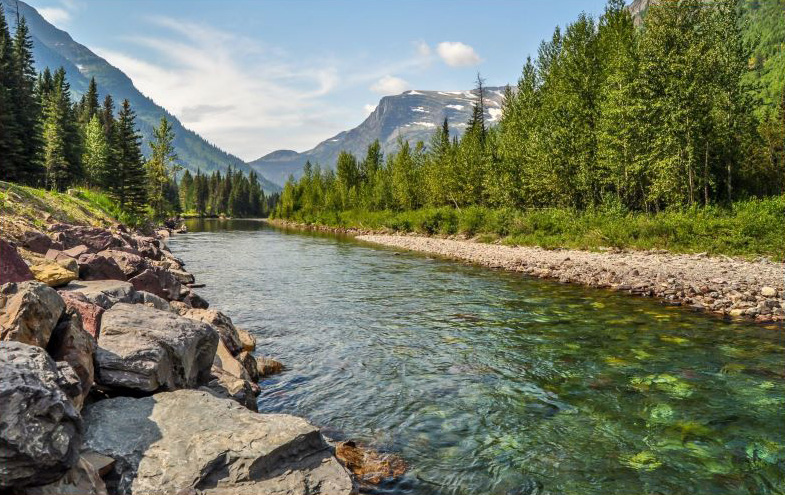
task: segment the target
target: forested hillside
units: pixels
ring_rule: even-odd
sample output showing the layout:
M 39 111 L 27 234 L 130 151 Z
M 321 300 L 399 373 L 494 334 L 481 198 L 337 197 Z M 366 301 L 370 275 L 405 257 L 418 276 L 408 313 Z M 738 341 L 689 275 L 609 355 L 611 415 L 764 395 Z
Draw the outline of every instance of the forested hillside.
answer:
M 557 28 L 550 40 L 542 42 L 535 58 L 527 60 L 516 89 L 508 89 L 499 126 L 489 127 L 483 116 L 483 88 L 478 84 L 475 112 L 461 141 L 451 141 L 445 127 L 436 131 L 428 145 L 411 146 L 403 141 L 396 153 L 383 157 L 377 145 L 370 147 L 364 160 L 344 152 L 338 159 L 336 173 L 307 165 L 302 180 L 286 184 L 276 215 L 306 221 L 328 213 L 350 210 L 411 210 L 427 207 L 476 205 L 493 208 L 570 208 L 578 211 L 605 207 L 622 211 L 658 212 L 666 209 L 730 204 L 739 199 L 783 194 L 785 179 L 785 94 L 781 91 L 782 72 L 771 66 L 776 57 L 765 57 L 761 63 L 772 72 L 762 71 L 751 60 L 761 47 L 783 42 L 772 30 L 760 28 L 767 41 L 751 47 L 744 20 L 753 14 L 738 11 L 736 0 L 715 1 L 683 0 L 651 4 L 639 29 L 622 0 L 611 0 L 599 20 L 583 14 L 563 30 Z M 763 4 L 754 13 L 759 19 Z

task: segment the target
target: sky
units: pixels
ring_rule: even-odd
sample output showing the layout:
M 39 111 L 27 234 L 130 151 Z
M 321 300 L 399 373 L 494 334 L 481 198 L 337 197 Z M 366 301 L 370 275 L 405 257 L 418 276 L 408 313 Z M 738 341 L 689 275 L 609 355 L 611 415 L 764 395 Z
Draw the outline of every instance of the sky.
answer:
M 412 89 L 449 91 L 472 88 L 478 71 L 490 87 L 516 83 L 527 56 L 535 57 L 540 41 L 551 37 L 554 27 L 574 21 L 582 10 L 597 17 L 604 11 L 604 0 L 84 0 L 26 0 L 49 21 L 126 73 L 143 93 L 178 117 L 183 124 L 227 151 L 249 162 L 277 149 L 307 150 L 329 137 L 359 125 L 373 110 L 381 97 Z

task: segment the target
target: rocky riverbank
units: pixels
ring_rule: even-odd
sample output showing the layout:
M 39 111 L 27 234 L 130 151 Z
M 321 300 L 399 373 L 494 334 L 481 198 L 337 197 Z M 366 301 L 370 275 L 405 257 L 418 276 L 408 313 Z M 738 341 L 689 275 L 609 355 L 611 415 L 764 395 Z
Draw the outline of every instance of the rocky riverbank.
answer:
M 52 223 L 44 230 L 5 229 L 0 244 L 0 444 L 0 492 L 19 494 L 220 494 L 354 494 L 356 484 L 318 429 L 299 417 L 256 413 L 257 381 L 262 373 L 281 369 L 280 363 L 254 354 L 255 340 L 248 332 L 236 327 L 228 316 L 213 309 L 194 291 L 195 279 L 165 245 L 170 229 L 148 237 L 116 225 L 107 228 Z
M 728 317 L 750 319 L 762 323 L 785 321 L 785 312 L 783 308 L 785 264 L 763 259 L 752 262 L 723 256 L 711 258 L 705 254 L 686 255 L 672 254 L 661 251 L 618 251 L 592 252 L 573 250 L 548 250 L 530 247 L 516 247 L 459 240 L 409 235 L 393 235 L 372 234 L 356 236 L 359 240 L 392 247 L 437 255 L 489 267 L 524 273 L 535 277 L 614 290 L 641 296 L 655 297 L 668 304 L 685 306 L 694 309 Z

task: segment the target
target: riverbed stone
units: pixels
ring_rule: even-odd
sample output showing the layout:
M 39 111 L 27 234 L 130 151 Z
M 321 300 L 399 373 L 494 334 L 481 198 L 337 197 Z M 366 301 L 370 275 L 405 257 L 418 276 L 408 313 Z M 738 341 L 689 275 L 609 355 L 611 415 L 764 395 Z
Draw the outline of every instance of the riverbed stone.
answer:
M 34 279 L 34 275 L 18 252 L 16 248 L 3 239 L 0 239 L 0 285 L 12 282 L 21 282 Z
M 765 297 L 776 297 L 777 293 L 777 290 L 773 287 L 771 287 L 765 286 L 761 288 L 761 295 Z
M 205 391 L 181 390 L 137 399 L 122 397 L 100 401 L 86 407 L 84 414 L 86 427 L 85 447 L 116 459 L 116 464 L 106 479 L 110 491 L 123 495 L 153 493 L 247 494 L 306 495 L 347 495 L 354 492 L 353 483 L 348 473 L 332 455 L 318 429 L 303 419 L 287 415 L 263 415 L 250 411 L 233 401 L 218 398 Z
M 183 285 L 188 284 L 192 284 L 196 281 L 194 275 L 188 272 L 182 270 L 174 269 L 170 268 L 168 271 Z
M 103 256 L 103 255 L 92 253 L 81 254 L 77 259 L 79 267 L 79 278 L 86 281 L 97 280 L 120 280 L 124 281 L 128 279 L 124 273 L 120 268 L 113 258 Z
M 382 453 L 351 441 L 337 443 L 336 450 L 336 457 L 362 482 L 376 485 L 387 479 L 392 479 L 402 476 L 406 470 L 406 464 L 400 457 L 387 453 Z
M 97 339 L 100 332 L 100 323 L 102 315 L 105 310 L 99 306 L 90 302 L 82 293 L 74 291 L 62 291 L 60 294 L 66 306 L 67 310 L 73 310 L 78 312 L 82 322 L 83 329 L 95 339 Z
M 62 287 L 70 282 L 79 278 L 79 274 L 56 262 L 51 263 L 37 264 L 31 266 L 30 269 L 33 274 L 35 279 L 51 287 Z
M 53 331 L 65 308 L 65 303 L 55 290 L 40 282 L 34 281 L 17 283 L 9 283 L 0 287 L 0 340 L 11 340 L 41 347 L 46 347 Z
M 57 361 L 62 361 L 68 363 L 78 376 L 80 392 L 74 397 L 72 401 L 77 410 L 81 410 L 83 404 L 93 384 L 94 378 L 94 356 L 96 344 L 93 336 L 83 329 L 81 315 L 77 309 L 67 309 L 61 318 L 54 330 L 47 346 L 47 352 Z
M 237 330 L 230 318 L 220 311 L 214 310 L 195 308 L 191 308 L 181 313 L 182 316 L 207 323 L 214 327 L 219 333 L 221 340 L 232 355 L 236 355 L 244 349 Z
M 181 287 L 180 283 L 169 271 L 156 267 L 150 267 L 129 280 L 136 290 L 149 292 L 167 300 L 175 300 L 179 298 Z
M 256 339 L 251 333 L 244 329 L 236 326 L 236 331 L 242 346 L 243 351 L 253 352 L 256 348 Z
M 82 436 L 82 421 L 77 411 L 58 383 L 61 377 L 56 364 L 43 348 L 16 342 L 0 342 L 0 445 L 0 489 L 42 485 L 55 481 L 77 463 Z
M 147 393 L 196 386 L 207 381 L 219 341 L 218 333 L 210 325 L 164 311 L 137 304 L 118 303 L 103 314 L 96 356 L 96 383 L 107 389 L 131 389 Z
M 138 303 L 142 302 L 142 296 L 134 289 L 133 285 L 128 282 L 117 280 L 102 280 L 98 281 L 74 281 L 59 290 L 62 292 L 68 291 L 77 292 L 83 295 L 88 301 L 105 309 L 110 309 L 115 303 Z
M 257 369 L 259 377 L 260 378 L 276 374 L 281 372 L 285 369 L 284 365 L 280 362 L 274 359 L 267 357 L 260 356 L 256 358 L 257 364 Z

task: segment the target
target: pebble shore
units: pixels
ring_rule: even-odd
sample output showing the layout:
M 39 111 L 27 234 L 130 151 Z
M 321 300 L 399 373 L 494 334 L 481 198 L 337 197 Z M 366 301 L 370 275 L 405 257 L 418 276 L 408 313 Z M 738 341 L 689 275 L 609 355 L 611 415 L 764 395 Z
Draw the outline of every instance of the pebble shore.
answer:
M 785 320 L 784 295 L 785 264 L 764 259 L 749 261 L 722 256 L 709 256 L 704 253 L 691 255 L 674 254 L 663 251 L 616 251 L 594 252 L 561 249 L 550 250 L 534 247 L 516 247 L 459 240 L 410 235 L 389 235 L 367 234 L 356 236 L 358 240 L 391 247 L 436 255 L 489 267 L 524 273 L 535 277 L 621 291 L 642 296 L 655 297 L 668 304 L 684 306 L 697 310 L 734 318 L 752 319 L 760 323 L 781 322 Z

